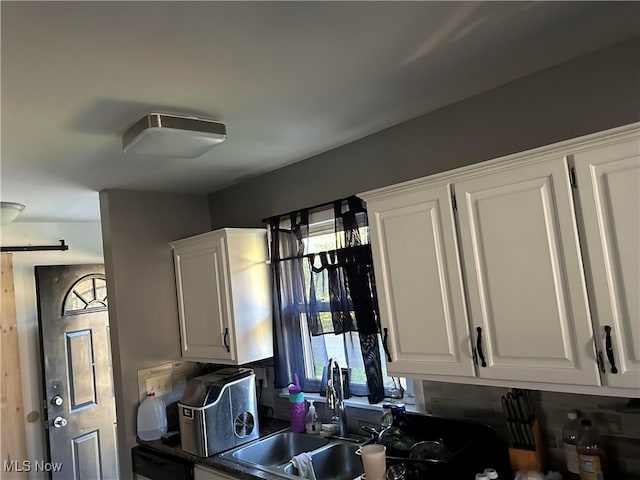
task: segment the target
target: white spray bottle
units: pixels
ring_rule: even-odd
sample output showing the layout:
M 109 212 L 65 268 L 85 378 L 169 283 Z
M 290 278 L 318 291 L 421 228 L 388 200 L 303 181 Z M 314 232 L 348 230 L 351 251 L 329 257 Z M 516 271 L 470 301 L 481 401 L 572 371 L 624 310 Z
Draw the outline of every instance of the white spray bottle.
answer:
M 321 425 L 318 418 L 314 404 L 314 400 L 309 400 L 309 408 L 307 413 L 305 417 L 305 429 L 307 434 L 319 434 L 321 429 Z

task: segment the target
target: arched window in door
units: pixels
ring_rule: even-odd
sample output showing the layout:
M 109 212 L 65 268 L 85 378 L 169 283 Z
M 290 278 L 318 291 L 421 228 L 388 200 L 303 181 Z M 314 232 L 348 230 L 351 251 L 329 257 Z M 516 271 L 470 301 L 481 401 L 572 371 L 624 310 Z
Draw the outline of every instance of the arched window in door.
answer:
M 106 280 L 104 274 L 99 274 L 90 274 L 81 278 L 71 286 L 65 296 L 62 315 L 65 316 L 94 311 L 100 311 L 107 310 L 107 299 Z

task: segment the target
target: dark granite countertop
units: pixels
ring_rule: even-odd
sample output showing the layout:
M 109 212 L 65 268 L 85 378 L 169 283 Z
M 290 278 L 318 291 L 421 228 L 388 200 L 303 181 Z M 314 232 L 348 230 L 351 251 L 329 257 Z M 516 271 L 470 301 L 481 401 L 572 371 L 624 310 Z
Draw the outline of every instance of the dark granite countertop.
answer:
M 509 480 L 513 478 L 507 446 L 491 426 L 467 420 L 454 419 L 423 415 L 407 414 L 408 427 L 415 438 L 428 439 L 423 433 L 428 432 L 429 438 L 442 438 L 447 446 L 457 452 L 454 461 L 431 465 L 428 472 L 423 472 L 418 475 L 419 478 L 472 478 L 478 472 L 488 466 L 497 470 L 501 479 Z M 160 441 L 146 442 L 139 440 L 139 444 L 170 455 L 184 459 L 195 464 L 205 466 L 241 480 L 273 480 L 273 475 L 251 467 L 245 467 L 225 459 L 220 453 L 206 458 L 197 457 L 181 450 L 179 440 L 170 446 Z M 289 421 L 270 419 L 260 420 L 261 438 L 290 427 Z
M 219 454 L 215 454 L 209 457 L 199 457 L 186 452 L 181 449 L 179 440 L 169 443 L 165 443 L 160 440 L 148 441 L 137 439 L 137 443 L 148 448 L 174 456 L 194 463 L 230 474 L 241 480 L 271 480 L 271 478 L 267 473 L 257 469 L 240 465 L 221 458 Z M 289 427 L 289 422 L 278 419 L 268 418 L 260 420 L 260 434 L 261 438 L 285 429 Z

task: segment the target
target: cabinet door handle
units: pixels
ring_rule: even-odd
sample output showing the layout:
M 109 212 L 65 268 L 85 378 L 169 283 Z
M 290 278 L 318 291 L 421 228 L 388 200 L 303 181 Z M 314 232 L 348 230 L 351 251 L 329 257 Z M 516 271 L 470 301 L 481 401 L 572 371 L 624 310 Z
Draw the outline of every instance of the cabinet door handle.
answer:
M 611 328 L 608 324 L 604 328 L 606 333 L 605 344 L 605 348 L 607 357 L 610 364 L 612 374 L 617 374 L 618 370 L 615 364 L 615 360 L 613 350 L 611 336 Z
M 224 346 L 226 347 L 227 352 L 230 352 L 230 347 L 228 341 L 228 328 L 225 328 L 223 339 Z
M 383 330 L 384 334 L 383 339 L 383 348 L 386 355 L 387 359 L 388 362 L 392 362 L 392 358 L 389 352 L 388 345 L 388 328 L 385 327 Z
M 477 353 L 481 361 L 482 368 L 483 367 L 487 367 L 487 363 L 486 363 L 482 347 L 482 329 L 481 327 L 477 327 L 477 334 L 476 347 Z

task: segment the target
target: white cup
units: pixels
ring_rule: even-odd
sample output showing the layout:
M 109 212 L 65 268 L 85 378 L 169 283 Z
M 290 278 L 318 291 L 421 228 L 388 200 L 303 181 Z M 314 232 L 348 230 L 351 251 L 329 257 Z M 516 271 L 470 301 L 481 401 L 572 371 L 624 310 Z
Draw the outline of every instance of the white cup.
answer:
M 384 445 L 376 444 L 364 445 L 360 450 L 365 474 L 367 480 L 384 480 L 386 469 L 386 448 Z

